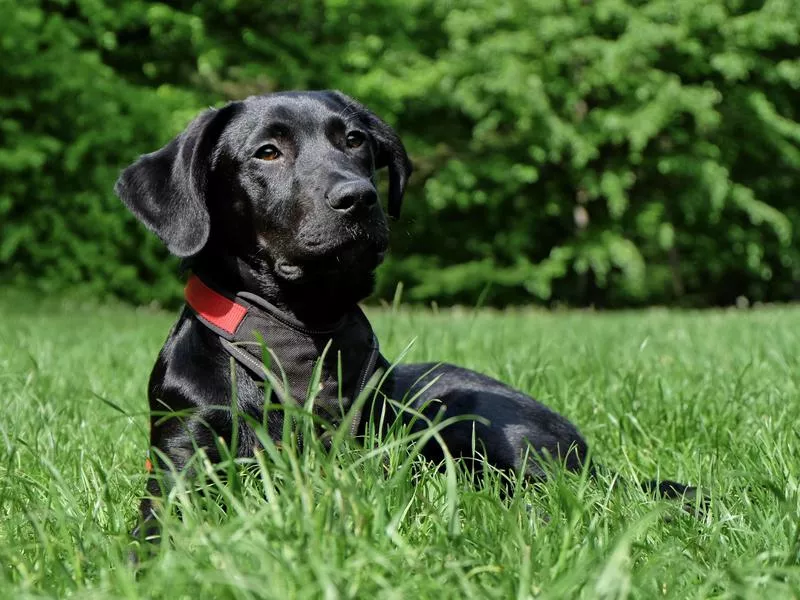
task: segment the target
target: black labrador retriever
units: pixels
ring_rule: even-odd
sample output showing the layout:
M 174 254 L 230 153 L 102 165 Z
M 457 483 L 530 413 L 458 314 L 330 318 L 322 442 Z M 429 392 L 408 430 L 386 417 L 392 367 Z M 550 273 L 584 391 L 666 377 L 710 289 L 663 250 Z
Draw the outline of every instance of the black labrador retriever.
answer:
M 337 426 L 377 370 L 388 370 L 368 322 L 356 304 L 373 289 L 374 273 L 388 247 L 388 226 L 375 186 L 375 171 L 388 166 L 389 182 L 388 214 L 396 219 L 412 167 L 400 138 L 388 125 L 354 100 L 336 91 L 264 94 L 203 113 L 161 150 L 145 155 L 122 173 L 115 191 L 135 216 L 162 239 L 171 253 L 184 259 L 192 273 L 186 292 L 187 303 L 161 351 L 150 378 L 151 444 L 161 468 L 183 469 L 198 447 L 219 461 L 217 439 L 231 440 L 232 420 L 229 410 L 234 375 L 238 410 L 263 423 L 265 381 L 285 383 L 273 387 L 274 402 L 305 401 L 314 363 L 324 356 L 314 409 L 320 418 Z M 411 364 L 390 368 L 374 398 L 411 399 L 410 406 L 432 420 L 438 414 L 476 416 L 445 427 L 440 434 L 451 454 L 468 460 L 478 450 L 489 463 L 503 470 L 544 477 L 541 462 L 525 459 L 528 452 L 558 460 L 571 470 L 583 468 L 588 447 L 573 424 L 525 394 L 487 376 L 451 365 Z M 153 476 L 141 506 L 140 534 L 158 537 L 154 499 L 165 492 Z M 238 456 L 252 456 L 260 445 L 252 429 L 244 422 L 238 428 Z M 671 481 L 654 486 L 664 496 L 680 496 L 694 491 Z M 268 410 L 267 425 L 271 436 L 281 438 L 283 413 Z M 373 408 L 351 419 L 355 436 L 378 412 Z M 434 462 L 442 458 L 441 445 L 433 442 L 421 451 Z M 270 349 L 272 360 L 265 365 L 261 341 Z M 394 419 L 407 413 L 381 410 Z M 165 410 L 183 416 L 163 419 Z

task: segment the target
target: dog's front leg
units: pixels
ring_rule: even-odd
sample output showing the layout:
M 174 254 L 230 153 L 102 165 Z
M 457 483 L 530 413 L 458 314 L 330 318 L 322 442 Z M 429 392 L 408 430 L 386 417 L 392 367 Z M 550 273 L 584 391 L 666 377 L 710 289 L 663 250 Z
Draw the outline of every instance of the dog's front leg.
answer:
M 156 505 L 161 497 L 161 490 L 159 484 L 154 478 L 150 478 L 147 484 L 145 496 L 141 499 L 139 507 L 139 518 L 138 523 L 131 533 L 131 537 L 138 543 L 138 547 L 131 550 L 130 556 L 131 562 L 138 563 L 140 556 L 140 550 L 145 549 L 152 549 L 150 544 L 158 544 L 161 540 L 161 526 L 156 509 Z
M 200 451 L 213 463 L 221 462 L 218 442 L 230 443 L 230 431 L 224 425 L 231 420 L 217 413 L 213 419 L 209 415 L 197 416 L 185 420 L 177 418 L 170 419 L 165 423 L 153 424 L 151 431 L 151 446 L 154 450 L 152 462 L 147 460 L 148 476 L 144 495 L 140 502 L 138 521 L 131 534 L 137 545 L 131 552 L 131 562 L 137 563 L 141 555 L 152 552 L 162 540 L 162 519 L 165 500 L 174 487 L 178 476 L 183 482 L 192 483 L 198 479 L 192 458 Z M 216 421 L 213 425 L 209 420 Z

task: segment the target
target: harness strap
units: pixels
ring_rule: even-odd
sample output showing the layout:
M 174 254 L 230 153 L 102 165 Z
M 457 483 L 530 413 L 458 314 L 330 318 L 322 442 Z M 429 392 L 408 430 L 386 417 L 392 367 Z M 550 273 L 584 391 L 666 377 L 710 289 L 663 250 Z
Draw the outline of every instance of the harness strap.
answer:
M 185 287 L 185 299 L 198 321 L 217 334 L 223 349 L 258 380 L 267 380 L 267 370 L 271 371 L 281 380 L 286 377 L 291 388 L 285 392 L 300 402 L 306 397 L 315 364 L 320 358 L 325 347 L 330 346 L 323 362 L 320 389 L 311 391 L 315 394 L 315 406 L 335 422 L 365 388 L 370 378 L 382 364 L 378 342 L 365 315 L 357 306 L 333 326 L 322 330 L 310 328 L 253 294 L 242 292 L 234 296 L 214 290 L 193 274 Z M 263 365 L 263 344 L 272 351 L 279 364 Z

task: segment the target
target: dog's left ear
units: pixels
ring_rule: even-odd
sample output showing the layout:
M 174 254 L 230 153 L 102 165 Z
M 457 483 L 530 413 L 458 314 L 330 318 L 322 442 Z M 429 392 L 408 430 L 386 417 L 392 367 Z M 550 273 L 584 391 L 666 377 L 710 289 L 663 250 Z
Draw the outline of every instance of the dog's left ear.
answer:
M 337 90 L 331 93 L 347 106 L 357 110 L 360 118 L 364 121 L 377 144 L 375 162 L 375 169 L 388 167 L 389 173 L 389 187 L 388 210 L 389 215 L 395 219 L 399 218 L 402 201 L 407 183 L 412 173 L 413 167 L 401 139 L 393 129 L 363 105 Z

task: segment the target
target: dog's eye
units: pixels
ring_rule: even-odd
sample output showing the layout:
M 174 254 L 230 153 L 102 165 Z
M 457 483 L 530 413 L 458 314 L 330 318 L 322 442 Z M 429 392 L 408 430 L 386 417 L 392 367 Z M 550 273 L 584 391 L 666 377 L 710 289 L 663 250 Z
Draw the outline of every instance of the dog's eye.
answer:
M 361 146 L 365 140 L 365 136 L 362 132 L 358 131 L 352 131 L 347 134 L 346 139 L 346 143 L 348 147 L 353 149 L 357 148 Z
M 269 161 L 275 160 L 281 156 L 281 152 L 272 144 L 268 144 L 263 146 L 257 150 L 254 156 L 259 159 Z

